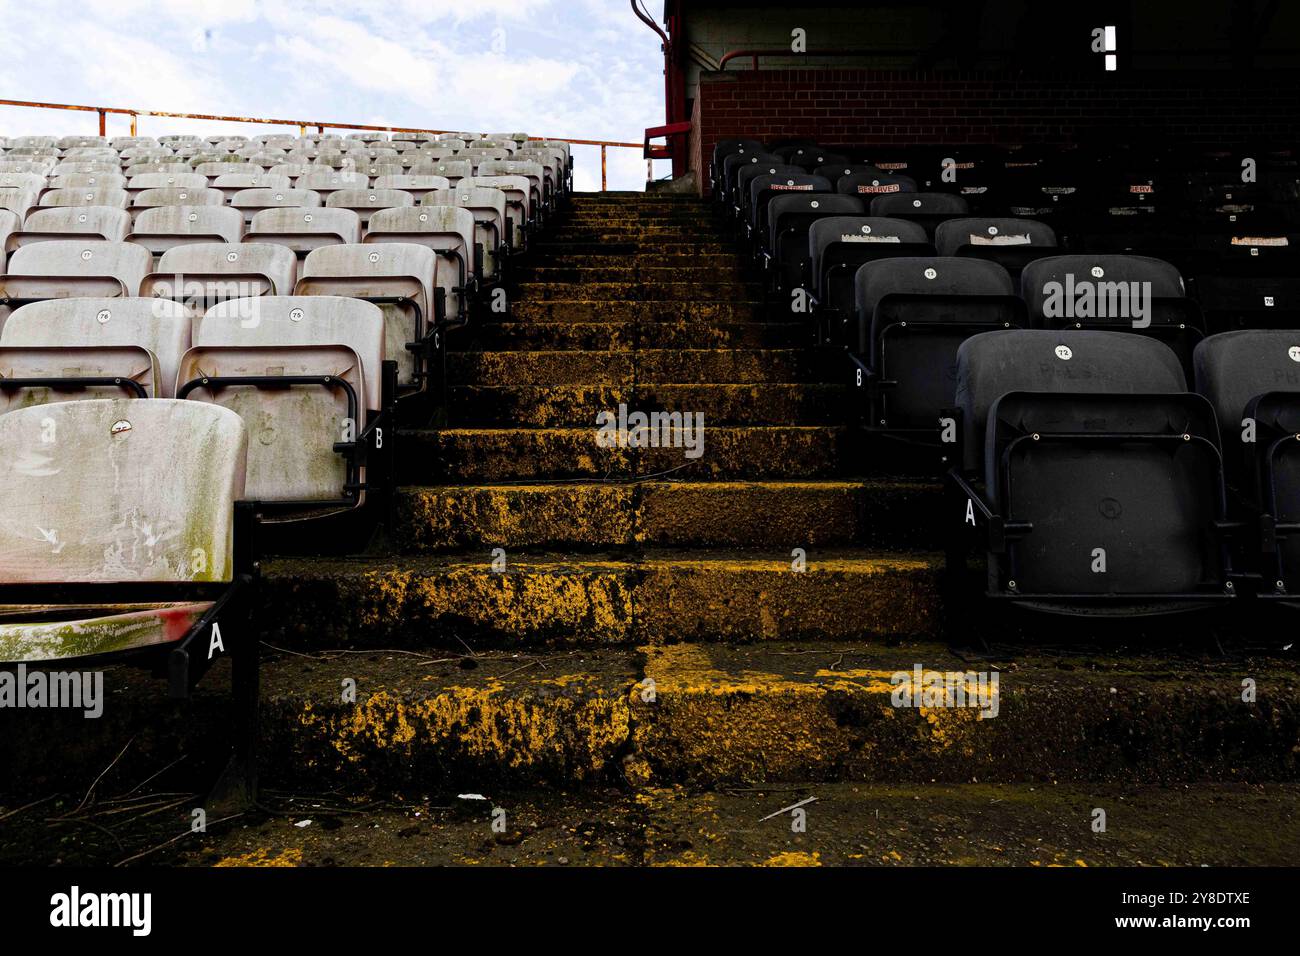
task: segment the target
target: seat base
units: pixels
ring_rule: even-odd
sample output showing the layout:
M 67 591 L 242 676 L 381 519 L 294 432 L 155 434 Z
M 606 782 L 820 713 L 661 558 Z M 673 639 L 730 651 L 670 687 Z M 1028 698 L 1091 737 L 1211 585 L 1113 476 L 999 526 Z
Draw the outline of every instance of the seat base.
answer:
M 33 663 L 47 661 L 62 661 L 134 651 L 174 643 L 182 639 L 212 606 L 210 602 L 90 607 L 0 606 L 0 663 Z

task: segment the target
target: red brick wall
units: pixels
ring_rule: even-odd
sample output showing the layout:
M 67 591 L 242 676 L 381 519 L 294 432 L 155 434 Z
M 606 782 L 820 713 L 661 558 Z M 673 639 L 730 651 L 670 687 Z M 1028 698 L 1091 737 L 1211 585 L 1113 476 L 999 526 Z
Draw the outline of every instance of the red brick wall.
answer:
M 732 69 L 723 75 L 703 76 L 694 106 L 695 127 L 690 142 L 692 169 L 701 169 L 719 138 L 751 135 L 766 141 L 784 137 L 811 137 L 826 145 L 941 143 L 1050 143 L 1127 142 L 1300 145 L 1300 72 L 1267 71 L 1239 78 L 1225 72 L 1144 73 L 1019 77 L 1002 73 L 955 72 L 933 73 L 836 69 L 779 71 Z M 707 174 L 699 176 L 707 191 Z

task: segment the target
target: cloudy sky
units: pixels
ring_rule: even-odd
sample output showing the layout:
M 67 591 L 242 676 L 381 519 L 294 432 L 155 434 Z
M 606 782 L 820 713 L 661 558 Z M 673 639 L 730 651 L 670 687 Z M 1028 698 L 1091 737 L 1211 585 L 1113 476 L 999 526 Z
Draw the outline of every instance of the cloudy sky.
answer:
M 645 127 L 663 123 L 662 61 L 658 38 L 632 14 L 625 0 L 51 0 L 0 0 L 6 35 L 22 41 L 10 44 L 0 62 L 0 98 L 213 114 L 270 117 L 491 132 L 519 131 L 556 137 L 639 142 Z M 0 134 L 96 132 L 96 115 L 0 107 Z M 284 131 L 280 128 L 141 117 L 139 134 Z M 609 149 L 609 188 L 640 189 L 646 177 L 639 150 Z M 578 189 L 599 188 L 599 150 L 575 146 L 575 181 Z M 129 119 L 110 116 L 109 135 L 127 135 Z M 646 5 L 658 23 L 663 0 L 647 0 Z

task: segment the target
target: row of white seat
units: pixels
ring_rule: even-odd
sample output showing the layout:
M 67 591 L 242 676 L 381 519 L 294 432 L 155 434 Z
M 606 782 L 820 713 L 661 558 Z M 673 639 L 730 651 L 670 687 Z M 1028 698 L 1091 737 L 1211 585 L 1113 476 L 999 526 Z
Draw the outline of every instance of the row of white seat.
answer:
M 481 134 L 472 132 L 426 133 L 396 133 L 369 132 L 343 135 L 335 134 L 304 134 L 300 136 L 285 134 L 262 134 L 251 137 L 240 135 L 215 134 L 204 137 L 193 135 L 164 135 L 159 137 L 127 136 L 109 138 L 102 136 L 64 136 L 28 135 L 12 137 L 0 137 L 0 149 L 42 148 L 77 149 L 110 147 L 119 150 L 141 147 L 181 148 L 187 146 L 209 146 L 231 150 L 249 145 L 262 145 L 285 148 L 301 145 L 339 144 L 348 147 L 382 144 L 400 147 L 426 145 L 456 140 L 475 142 L 482 140 L 519 143 L 532 142 L 566 142 L 531 137 L 524 133 Z
M 90 398 L 179 398 L 224 405 L 241 414 L 251 433 L 248 478 L 248 495 L 269 502 L 343 501 L 348 462 L 333 446 L 345 433 L 349 419 L 358 431 L 381 406 L 382 365 L 386 357 L 399 357 L 406 340 L 394 339 L 392 325 L 378 305 L 345 295 L 266 296 L 227 300 L 200 312 L 174 301 L 151 298 L 73 298 L 33 302 L 13 312 L 0 332 L 0 414 L 34 405 Z M 286 388 L 267 388 L 233 382 L 253 377 L 286 381 Z M 347 508 L 364 501 L 346 501 Z
M 36 195 L 21 186 L 4 186 L 4 177 L 0 175 L 0 210 L 7 210 L 23 225 L 33 213 L 58 209 L 106 208 L 127 212 L 133 219 L 143 210 L 167 206 L 212 207 L 228 206 L 243 211 L 246 221 L 263 208 L 320 207 L 351 209 L 366 219 L 373 210 L 406 206 L 460 204 L 459 196 L 473 189 L 491 189 L 507 194 L 504 203 L 517 202 L 529 208 L 539 205 L 553 194 L 545 180 L 520 173 L 459 177 L 455 181 L 443 176 L 414 177 L 402 185 L 378 188 L 346 187 L 324 190 L 287 186 L 237 187 L 172 186 L 143 188 L 133 195 L 118 187 L 66 187 Z
M 480 241 L 480 224 L 468 209 L 451 205 L 383 210 L 376 213 L 365 236 L 358 239 L 355 221 L 339 223 L 316 220 L 324 211 L 272 210 L 240 241 L 218 236 L 156 234 L 150 237 L 166 249 L 156 257 L 144 242 L 73 238 L 52 238 L 19 246 L 8 259 L 7 270 L 0 278 L 0 329 L 8 311 L 32 301 L 80 296 L 157 296 L 171 298 L 228 298 L 232 286 L 249 289 L 242 295 L 285 295 L 304 279 L 316 275 L 398 276 L 408 280 L 408 294 L 426 318 L 434 316 L 434 289 L 444 289 L 446 316 L 460 317 L 469 295 L 477 288 L 494 280 L 502 265 L 500 248 Z
M 397 152 L 374 149 L 348 152 L 317 150 L 282 152 L 223 153 L 199 152 L 181 155 L 151 150 L 136 152 L 129 156 L 118 156 L 112 152 L 62 156 L 10 152 L 0 156 L 0 172 L 35 172 L 53 176 L 79 172 L 121 172 L 128 176 L 141 172 L 162 171 L 189 172 L 204 164 L 233 164 L 228 170 L 214 166 L 206 175 L 242 171 L 255 167 L 264 171 L 283 166 L 299 166 L 304 173 L 318 169 L 367 169 L 372 166 L 386 165 L 408 169 L 414 166 L 456 158 L 477 162 L 508 159 L 540 162 L 562 168 L 568 165 L 568 155 L 563 151 L 551 146 L 512 150 L 499 147 L 457 147 L 450 145 Z
M 159 146 L 137 146 L 119 151 L 109 147 L 79 147 L 63 150 L 56 147 L 15 147 L 0 150 L 0 161 L 53 165 L 64 163 L 98 163 L 123 167 L 152 162 L 189 163 L 247 161 L 267 167 L 281 163 L 312 162 L 338 165 L 382 161 L 405 165 L 465 154 L 473 154 L 491 158 L 524 158 L 537 155 L 554 156 L 561 165 L 567 165 L 572 157 L 568 145 L 562 141 L 534 141 L 522 144 L 509 140 L 479 140 L 470 142 L 454 139 L 431 144 L 358 144 L 351 147 L 333 143 L 297 145 L 291 147 L 251 145 L 232 150 L 199 146 L 183 146 L 176 149 Z

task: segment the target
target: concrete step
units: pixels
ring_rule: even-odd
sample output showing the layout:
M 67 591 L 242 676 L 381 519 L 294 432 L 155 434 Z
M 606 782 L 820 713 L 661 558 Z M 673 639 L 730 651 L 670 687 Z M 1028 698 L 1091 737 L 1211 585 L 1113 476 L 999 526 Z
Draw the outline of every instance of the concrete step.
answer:
M 670 786 L 632 795 L 611 787 L 596 792 L 569 793 L 538 789 L 494 792 L 491 802 L 457 801 L 454 794 L 369 808 L 344 804 L 339 812 L 309 795 L 280 798 L 267 817 L 222 825 L 171 849 L 156 862 L 168 866 L 641 866 L 750 866 L 767 867 L 866 866 L 1181 867 L 1290 866 L 1289 848 L 1300 839 L 1300 788 L 1293 784 L 1193 784 L 1174 787 L 1118 785 L 943 784 L 822 784 L 812 786 L 712 791 Z M 1121 808 L 1123 822 L 1098 835 L 1086 824 L 1096 806 Z M 764 818 L 810 796 L 806 831 L 794 832 L 790 813 Z M 493 811 L 505 811 L 506 833 L 492 832 Z M 110 843 L 90 829 L 87 843 Z M 28 862 L 41 866 L 50 858 L 37 855 Z M 325 825 L 298 825 L 306 817 Z
M 735 268 L 728 270 L 720 263 L 714 266 L 693 266 L 686 264 L 668 267 L 640 265 L 612 256 L 609 262 L 602 265 L 579 266 L 546 264 L 520 270 L 518 277 L 521 282 L 564 283 L 581 283 L 618 282 L 656 284 L 660 282 L 705 282 L 722 279 L 735 281 L 742 277 L 740 262 L 735 263 Z
M 937 550 L 941 545 L 941 488 L 936 482 L 913 480 L 878 480 L 874 481 L 706 482 L 649 481 L 617 484 L 603 483 L 405 487 L 398 492 L 398 546 L 408 553 L 468 550 L 488 552 L 496 546 L 508 549 L 715 548 L 809 549 L 854 546 L 895 550 Z
M 585 235 L 581 237 L 551 238 L 537 241 L 530 249 L 541 261 L 570 260 L 574 256 L 597 255 L 613 255 L 637 257 L 643 254 L 653 257 L 662 254 L 678 256 L 702 255 L 725 256 L 734 260 L 736 253 L 734 244 L 716 237 L 687 240 L 675 239 L 671 241 L 634 241 L 625 236 L 607 236 Z
M 535 351 L 571 350 L 586 351 L 680 348 L 781 348 L 801 347 L 809 343 L 813 333 L 804 323 L 778 323 L 740 322 L 712 324 L 678 321 L 555 322 L 537 321 L 500 321 L 477 323 L 452 335 L 450 348 L 471 351 Z
M 535 352 L 465 351 L 448 353 L 447 372 L 450 383 L 505 387 L 568 384 L 598 384 L 627 387 L 643 383 L 682 383 L 713 384 L 783 382 L 816 382 L 836 378 L 844 359 L 826 351 L 794 350 L 696 349 L 644 349 L 637 351 L 539 351 Z
M 789 550 L 767 555 L 725 552 L 649 552 L 640 556 L 505 553 L 505 571 L 493 571 L 490 551 L 460 556 L 407 556 L 392 558 L 279 558 L 265 560 L 255 625 L 270 644 L 291 649 L 351 648 L 488 647 L 597 646 L 631 642 L 850 639 L 895 638 L 933 633 L 939 616 L 936 582 L 938 560 L 930 555 L 897 555 L 854 549 L 819 551 L 807 557 L 807 571 L 794 570 Z
M 701 300 L 712 301 L 733 297 L 751 300 L 761 299 L 762 289 L 759 284 L 734 277 L 716 276 L 687 281 L 663 279 L 620 281 L 572 281 L 538 282 L 526 280 L 517 284 L 514 303 L 559 300 L 657 301 L 662 300 L 687 301 Z
M 542 479 L 626 480 L 666 474 L 681 480 L 774 479 L 802 479 L 859 476 L 877 473 L 889 463 L 868 461 L 866 441 L 858 431 L 838 426 L 705 426 L 702 436 L 686 432 L 669 434 L 676 447 L 637 447 L 599 444 L 595 417 L 587 428 L 482 428 L 414 429 L 401 432 L 402 450 L 398 464 L 398 481 L 409 484 L 523 481 Z
M 709 301 L 658 301 L 618 302 L 590 300 L 558 300 L 519 302 L 512 305 L 509 316 L 517 321 L 566 321 L 589 322 L 644 321 L 689 321 L 709 323 L 727 323 L 756 321 L 762 303 L 756 299 L 751 301 L 737 300 Z
M 940 643 L 777 642 L 752 645 L 686 644 L 540 651 L 414 646 L 357 652 L 332 642 L 291 654 L 268 647 L 262 673 L 263 787 L 335 794 L 499 793 L 504 786 L 545 785 L 606 797 L 603 787 L 613 782 L 651 800 L 662 787 L 783 789 L 826 795 L 835 783 L 926 788 L 909 796 L 915 801 L 936 785 L 1022 785 L 1051 794 L 1078 787 L 1091 795 L 1070 825 L 1089 835 L 1093 808 L 1107 809 L 1109 837 L 1133 825 L 1126 800 L 1091 797 L 1117 787 L 1175 784 L 1184 796 L 1208 785 L 1297 785 L 1300 678 L 1294 658 L 1258 653 L 1222 655 L 1144 647 L 1039 652 L 1030 647 L 1001 648 L 980 659 Z M 1 712 L 0 753 L 8 770 L 0 791 L 6 811 L 67 787 L 76 806 L 99 774 L 101 795 L 121 793 L 187 754 L 173 774 L 185 773 L 198 754 L 218 750 L 230 740 L 223 662 L 198 689 L 182 720 L 146 673 L 116 666 L 105 672 L 105 711 L 96 721 L 61 708 Z M 905 696 L 932 674 L 960 674 L 986 695 L 920 708 Z M 1269 843 L 1293 854 L 1296 807 L 1289 802 L 1282 831 L 1268 831 Z M 1205 839 L 1233 848 L 1215 803 Z M 1247 676 L 1257 682 L 1258 699 L 1242 703 L 1239 689 Z M 4 842 L 62 847 L 38 826 L 35 839 Z M 798 793 L 766 807 L 754 820 L 803 798 Z M 1254 825 L 1271 811 L 1256 789 Z M 187 821 L 198 798 L 177 808 L 175 819 Z M 810 825 L 827 809 L 820 800 L 807 810 Z M 160 782 L 169 791 L 187 789 L 170 776 Z
M 563 255 L 539 256 L 531 260 L 538 268 L 579 269 L 614 269 L 661 270 L 689 268 L 732 274 L 747 267 L 745 261 L 732 250 L 707 254 L 696 251 L 680 251 L 669 248 L 612 250 L 598 246 L 585 251 L 573 251 Z M 521 269 L 520 275 L 527 278 L 531 266 L 526 264 Z
M 593 426 L 600 411 L 615 410 L 622 404 L 631 410 L 703 414 L 706 427 L 729 425 L 798 425 L 845 424 L 853 418 L 852 396 L 847 386 L 823 384 L 761 383 L 733 384 L 664 384 L 627 382 L 620 384 L 498 385 L 456 385 L 448 390 L 448 426 L 469 428 L 492 426 L 545 428 Z

